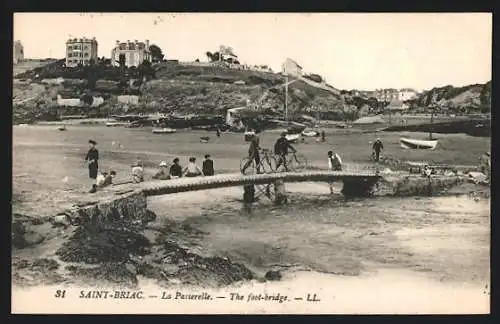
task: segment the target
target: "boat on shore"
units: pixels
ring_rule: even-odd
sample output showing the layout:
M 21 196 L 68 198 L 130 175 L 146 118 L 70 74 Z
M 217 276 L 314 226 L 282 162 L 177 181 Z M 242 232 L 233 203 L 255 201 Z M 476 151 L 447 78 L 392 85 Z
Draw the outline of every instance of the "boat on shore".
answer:
M 288 142 L 293 143 L 297 142 L 301 137 L 301 134 L 286 134 L 285 137 L 286 138 Z
M 436 147 L 438 143 L 438 139 L 428 140 L 413 139 L 407 138 L 400 138 L 400 144 L 403 149 L 427 149 L 434 150 Z
M 172 128 L 165 127 L 163 128 L 154 128 L 152 131 L 152 133 L 157 134 L 169 134 L 176 133 L 176 130 Z
M 126 122 L 108 122 L 104 125 L 107 127 L 113 127 L 126 126 L 130 123 Z

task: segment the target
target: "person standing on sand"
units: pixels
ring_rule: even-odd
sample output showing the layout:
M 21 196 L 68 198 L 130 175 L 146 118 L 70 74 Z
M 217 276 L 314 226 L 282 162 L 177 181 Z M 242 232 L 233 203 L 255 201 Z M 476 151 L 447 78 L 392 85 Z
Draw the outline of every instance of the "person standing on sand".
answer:
M 212 159 L 211 159 L 209 154 L 207 154 L 205 155 L 205 159 L 203 162 L 202 167 L 202 171 L 205 176 L 213 176 L 214 174 L 214 164 Z
M 380 153 L 383 148 L 383 144 L 380 139 L 381 138 L 377 138 L 372 147 L 374 152 L 375 152 L 375 161 L 379 163 Z
M 85 159 L 87 161 L 89 172 L 89 178 L 93 180 L 94 182 L 92 185 L 92 187 L 89 192 L 94 194 L 97 190 L 97 185 L 96 181 L 98 174 L 98 165 L 99 153 L 96 147 L 97 143 L 93 140 L 89 140 L 89 145 L 90 147 Z

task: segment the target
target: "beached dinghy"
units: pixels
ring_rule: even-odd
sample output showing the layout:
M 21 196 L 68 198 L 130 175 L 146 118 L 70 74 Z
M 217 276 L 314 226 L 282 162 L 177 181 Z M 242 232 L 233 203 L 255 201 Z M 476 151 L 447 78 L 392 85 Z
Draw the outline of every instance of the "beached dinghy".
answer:
M 287 134 L 286 136 L 285 134 L 285 139 L 286 137 L 287 141 L 292 143 L 296 142 L 301 138 L 301 134 Z
M 424 140 L 414 139 L 404 138 L 400 138 L 400 144 L 403 149 L 428 149 L 432 150 L 435 149 L 438 143 L 438 140 Z
M 152 133 L 157 134 L 171 134 L 176 132 L 176 130 L 171 128 L 154 128 L 152 131 Z
M 310 137 L 316 137 L 320 135 L 321 134 L 317 131 L 313 130 L 304 130 L 302 133 L 303 136 Z
M 108 122 L 104 125 L 107 127 L 114 127 L 125 126 L 130 123 L 124 122 Z

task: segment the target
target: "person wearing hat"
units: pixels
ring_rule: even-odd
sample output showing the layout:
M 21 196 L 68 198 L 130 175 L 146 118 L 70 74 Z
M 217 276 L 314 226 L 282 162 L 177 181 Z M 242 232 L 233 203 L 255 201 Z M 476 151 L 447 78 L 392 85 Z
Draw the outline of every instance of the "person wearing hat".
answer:
M 144 172 L 143 165 L 142 161 L 138 160 L 132 167 L 132 178 L 134 183 L 139 183 L 144 181 Z
M 166 169 L 167 165 L 168 164 L 164 161 L 161 161 L 159 165 L 160 169 L 152 178 L 154 179 L 161 180 L 169 180 L 170 178 L 170 176 Z
M 260 164 L 261 162 L 259 150 L 260 150 L 260 142 L 259 135 L 260 131 L 259 129 L 255 129 L 255 133 L 250 141 L 248 153 L 249 158 L 241 170 L 242 173 L 244 174 L 247 168 L 251 165 L 253 161 L 255 161 L 256 171 L 257 173 L 261 173 L 260 168 Z
M 213 176 L 214 174 L 214 164 L 212 159 L 211 159 L 209 154 L 207 154 L 206 153 L 205 158 L 202 164 L 202 171 L 205 176 Z
M 378 162 L 380 157 L 380 153 L 383 148 L 383 144 L 380 139 L 381 138 L 377 138 L 375 142 L 374 142 L 372 147 L 375 154 L 375 161 Z
M 95 182 L 97 178 L 98 174 L 98 165 L 99 153 L 96 147 L 97 143 L 93 140 L 89 140 L 89 150 L 85 158 L 87 162 L 89 171 L 89 178 L 93 180 L 94 182 L 92 185 L 92 187 L 89 192 L 94 194 L 97 190 L 97 183 Z
M 277 161 L 276 171 L 283 164 L 286 172 L 287 171 L 288 171 L 287 161 L 288 149 L 292 150 L 292 152 L 296 153 L 296 149 L 292 147 L 289 142 L 286 138 L 286 133 L 282 132 L 280 136 L 281 137 L 276 140 L 274 147 L 274 152 L 278 157 L 278 163 Z

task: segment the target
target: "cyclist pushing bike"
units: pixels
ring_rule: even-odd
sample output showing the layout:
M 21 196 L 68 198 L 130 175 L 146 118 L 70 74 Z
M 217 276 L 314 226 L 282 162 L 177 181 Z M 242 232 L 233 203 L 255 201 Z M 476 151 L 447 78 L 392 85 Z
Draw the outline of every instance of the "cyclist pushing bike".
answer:
M 259 152 L 260 146 L 260 142 L 258 134 L 261 132 L 257 129 L 255 130 L 255 134 L 253 137 L 250 142 L 248 154 L 249 154 L 249 158 L 248 160 L 242 168 L 241 171 L 244 175 L 246 170 L 251 164 L 255 160 L 256 170 L 257 173 L 261 173 L 260 170 L 261 161 Z
M 274 146 L 274 152 L 278 159 L 276 170 L 283 164 L 286 171 L 288 171 L 287 160 L 288 152 L 289 148 L 293 153 L 297 153 L 297 150 L 291 146 L 289 142 L 286 138 L 286 133 L 282 131 L 280 138 L 277 139 Z

